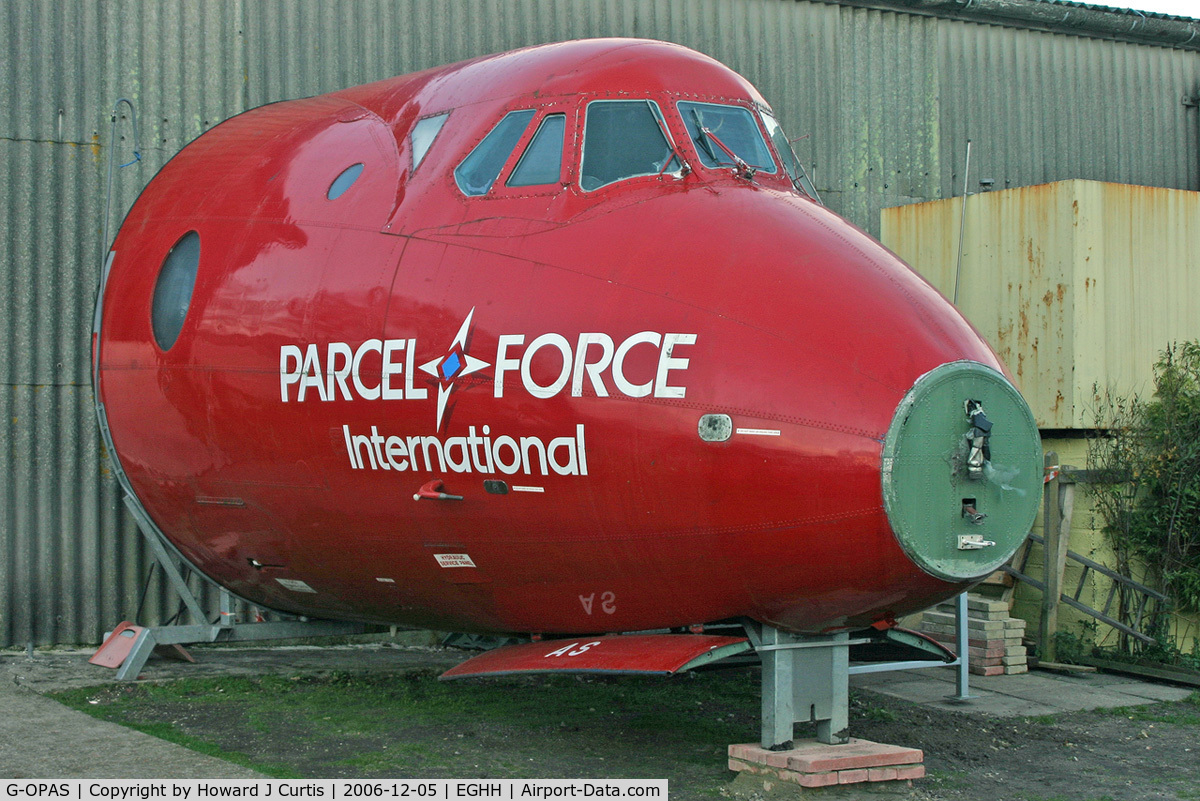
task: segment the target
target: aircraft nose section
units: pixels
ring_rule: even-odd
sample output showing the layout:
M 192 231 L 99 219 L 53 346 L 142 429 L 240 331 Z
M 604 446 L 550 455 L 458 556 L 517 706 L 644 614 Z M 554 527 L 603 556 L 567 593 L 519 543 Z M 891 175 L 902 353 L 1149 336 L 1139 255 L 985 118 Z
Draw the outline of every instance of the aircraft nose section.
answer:
M 896 409 L 884 442 L 881 471 L 885 510 L 895 536 L 909 558 L 930 575 L 955 583 L 984 578 L 1008 560 L 1026 537 L 1037 514 L 1042 488 L 1042 454 L 1038 430 L 1030 409 L 1016 388 L 998 371 L 974 361 L 957 361 L 944 364 L 918 378 Z

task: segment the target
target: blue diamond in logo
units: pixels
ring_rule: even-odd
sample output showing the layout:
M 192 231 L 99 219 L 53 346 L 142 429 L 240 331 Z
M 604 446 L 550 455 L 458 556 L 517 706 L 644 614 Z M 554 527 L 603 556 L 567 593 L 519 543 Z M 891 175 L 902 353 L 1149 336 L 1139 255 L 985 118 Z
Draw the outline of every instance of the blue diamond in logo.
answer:
M 448 380 L 458 373 L 462 365 L 461 359 L 457 353 L 451 353 L 443 362 L 440 367 L 444 379 Z

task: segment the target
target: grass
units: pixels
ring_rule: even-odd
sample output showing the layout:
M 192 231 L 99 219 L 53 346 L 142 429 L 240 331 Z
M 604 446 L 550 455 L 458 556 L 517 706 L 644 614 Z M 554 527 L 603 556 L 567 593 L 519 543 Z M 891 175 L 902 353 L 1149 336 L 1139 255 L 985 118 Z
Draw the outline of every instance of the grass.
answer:
M 288 766 L 279 763 L 259 761 L 244 753 L 228 750 L 202 739 L 179 731 L 174 725 L 165 723 L 137 723 L 115 720 L 130 728 L 182 746 L 202 754 L 222 759 L 277 779 L 297 779 L 302 777 Z M 113 720 L 110 716 L 89 709 L 85 711 L 100 719 Z
M 64 691 L 54 695 L 60 703 L 280 778 L 341 773 L 389 775 L 422 774 L 433 779 L 462 770 L 465 763 L 491 776 L 518 778 L 547 774 L 547 743 L 587 743 L 587 748 L 562 748 L 574 761 L 562 768 L 603 776 L 606 764 L 633 756 L 633 765 L 655 775 L 666 769 L 724 778 L 724 754 L 728 743 L 757 739 L 759 685 L 749 670 L 662 678 L 557 676 L 439 682 L 434 671 L 417 670 L 394 674 L 336 672 L 317 677 L 283 676 L 184 679 L 162 684 L 125 685 Z
M 1150 722 L 1189 726 L 1200 726 L 1200 692 L 1194 692 L 1178 705 L 1168 711 L 1157 705 L 1133 707 L 1119 707 L 1096 709 L 1096 713 L 1124 717 L 1134 721 Z
M 894 712 L 885 708 L 872 706 L 865 709 L 864 716 L 869 720 L 884 723 L 896 722 L 900 717 Z

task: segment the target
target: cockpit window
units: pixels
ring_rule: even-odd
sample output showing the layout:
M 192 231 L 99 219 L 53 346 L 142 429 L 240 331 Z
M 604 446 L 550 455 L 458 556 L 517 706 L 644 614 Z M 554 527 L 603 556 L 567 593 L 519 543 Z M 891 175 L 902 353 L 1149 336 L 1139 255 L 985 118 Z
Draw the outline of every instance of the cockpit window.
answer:
M 449 115 L 449 112 L 419 120 L 414 126 L 410 136 L 412 159 L 413 163 L 412 168 L 414 172 L 422 161 Z
M 485 194 L 489 191 L 535 113 L 533 109 L 509 112 L 472 151 L 454 172 L 458 187 L 464 194 L 473 196 Z
M 565 124 L 565 114 L 548 115 L 542 122 L 506 183 L 507 186 L 527 186 L 553 184 L 560 182 Z
M 581 174 L 581 185 L 584 190 L 593 190 L 626 178 L 678 171 L 681 167 L 673 149 L 666 137 L 661 112 L 656 104 L 648 100 L 621 100 L 617 101 L 594 101 L 587 106 Z
M 804 193 L 823 205 L 814 187 L 792 149 L 789 141 L 778 122 L 771 114 L 763 112 L 762 117 L 769 136 L 784 165 L 786 171 L 794 185 L 798 186 Z
M 703 165 L 712 168 L 725 165 L 734 166 L 736 161 L 727 150 L 755 169 L 767 173 L 775 173 L 777 168 L 752 113 L 743 107 L 707 103 L 687 102 L 680 101 L 677 106 Z

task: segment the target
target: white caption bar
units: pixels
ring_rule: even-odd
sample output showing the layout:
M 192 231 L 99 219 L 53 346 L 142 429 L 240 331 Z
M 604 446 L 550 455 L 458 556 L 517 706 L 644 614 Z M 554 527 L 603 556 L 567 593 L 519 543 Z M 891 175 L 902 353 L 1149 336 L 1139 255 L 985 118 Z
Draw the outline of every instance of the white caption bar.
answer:
M 327 801 L 346 799 L 419 799 L 425 801 L 446 801 L 461 799 L 566 799 L 587 798 L 668 799 L 668 779 L 636 779 L 456 780 L 355 781 L 351 780 L 264 780 L 124 780 L 0 781 L 0 797 L 22 799 L 76 799 L 80 801 L 147 801 L 151 799 L 176 799 L 180 801 L 206 801 L 229 798 L 284 799 L 321 799 Z

